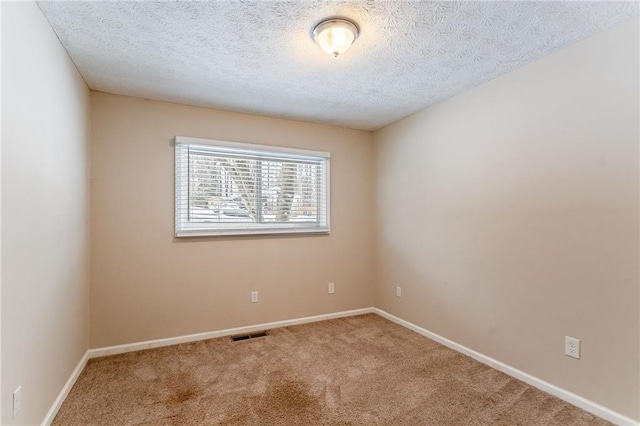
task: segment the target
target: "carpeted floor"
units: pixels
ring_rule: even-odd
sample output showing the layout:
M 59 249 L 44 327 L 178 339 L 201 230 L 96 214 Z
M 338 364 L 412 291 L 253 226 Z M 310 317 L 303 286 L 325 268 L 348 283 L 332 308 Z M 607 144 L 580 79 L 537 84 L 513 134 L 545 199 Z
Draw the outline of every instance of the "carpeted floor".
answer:
M 603 425 L 610 424 L 554 397 L 373 314 L 271 330 L 267 337 L 236 342 L 227 337 L 90 360 L 54 420 L 53 425 L 560 425 Z

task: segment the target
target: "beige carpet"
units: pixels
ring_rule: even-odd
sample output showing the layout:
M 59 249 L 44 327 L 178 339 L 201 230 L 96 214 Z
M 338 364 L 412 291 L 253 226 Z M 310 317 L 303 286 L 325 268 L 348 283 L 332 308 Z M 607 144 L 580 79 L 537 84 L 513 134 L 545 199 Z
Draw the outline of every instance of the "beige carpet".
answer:
M 608 423 L 590 414 L 378 316 L 372 314 L 271 330 L 269 337 L 233 342 L 228 337 L 90 360 L 55 419 L 53 425 L 492 425 L 604 425 Z

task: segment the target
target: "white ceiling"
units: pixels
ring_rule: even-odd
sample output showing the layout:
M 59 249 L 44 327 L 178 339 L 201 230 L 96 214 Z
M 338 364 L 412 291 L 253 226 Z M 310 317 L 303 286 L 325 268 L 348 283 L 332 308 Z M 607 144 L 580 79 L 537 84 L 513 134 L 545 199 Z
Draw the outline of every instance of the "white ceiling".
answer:
M 433 104 L 640 14 L 640 2 L 506 2 L 346 1 L 307 0 L 289 1 L 227 1 L 202 2 L 173 1 L 169 2 L 39 2 L 40 7 L 91 89 L 113 93 L 371 130 L 377 129 Z M 312 26 L 329 16 L 345 16 L 359 23 L 361 35 L 348 52 L 336 59 L 321 51 L 310 37 Z

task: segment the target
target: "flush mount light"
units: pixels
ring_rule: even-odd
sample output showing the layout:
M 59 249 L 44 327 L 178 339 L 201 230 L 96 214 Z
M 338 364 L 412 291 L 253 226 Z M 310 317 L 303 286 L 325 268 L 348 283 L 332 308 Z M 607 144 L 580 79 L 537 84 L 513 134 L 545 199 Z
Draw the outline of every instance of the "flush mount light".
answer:
M 357 25 L 352 21 L 342 18 L 330 18 L 318 23 L 313 30 L 313 39 L 324 51 L 336 57 L 348 50 L 359 35 L 359 30 Z

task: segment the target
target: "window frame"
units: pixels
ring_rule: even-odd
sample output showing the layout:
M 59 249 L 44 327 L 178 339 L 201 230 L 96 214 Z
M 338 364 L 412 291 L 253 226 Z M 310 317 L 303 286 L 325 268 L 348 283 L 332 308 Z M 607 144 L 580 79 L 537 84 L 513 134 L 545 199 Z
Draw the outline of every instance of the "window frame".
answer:
M 278 146 L 217 140 L 180 136 L 175 136 L 174 141 L 174 234 L 176 238 L 228 236 L 283 234 L 330 234 L 330 153 L 326 152 Z M 271 162 L 278 159 L 309 160 L 318 161 L 324 169 L 325 183 L 324 187 L 326 203 L 326 223 L 320 220 L 312 223 L 307 222 L 279 223 L 274 222 L 225 224 L 222 228 L 220 223 L 200 223 L 185 227 L 184 225 L 189 223 L 187 210 L 180 209 L 180 197 L 188 187 L 188 176 L 186 182 L 180 174 L 181 169 L 179 151 L 181 145 L 191 145 L 218 148 L 222 151 L 258 156 L 263 156 L 263 160 L 268 160 L 271 155 Z

